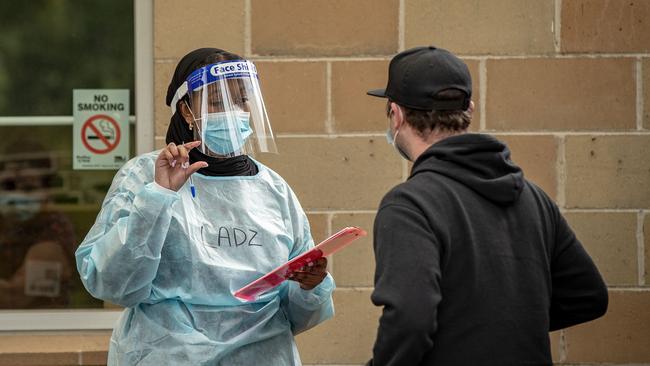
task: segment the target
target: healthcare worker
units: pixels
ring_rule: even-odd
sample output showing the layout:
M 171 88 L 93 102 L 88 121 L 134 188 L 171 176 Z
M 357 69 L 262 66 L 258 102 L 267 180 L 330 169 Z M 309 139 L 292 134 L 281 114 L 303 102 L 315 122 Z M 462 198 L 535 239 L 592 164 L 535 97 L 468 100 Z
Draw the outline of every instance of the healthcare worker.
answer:
M 333 316 L 332 292 L 335 286 L 332 278 L 326 271 L 326 260 L 320 260 L 249 304 L 232 296 L 235 291 L 290 259 L 314 247 L 308 220 L 291 188 L 278 174 L 249 156 L 256 152 L 276 152 L 276 147 L 261 94 L 255 65 L 238 56 L 218 49 L 203 48 L 190 52 L 178 64 L 168 90 L 166 101 L 173 113 L 167 136 L 168 145 L 164 149 L 136 157 L 122 167 L 114 179 L 95 223 L 76 253 L 77 267 L 86 288 L 94 297 L 127 307 L 112 334 L 108 360 L 108 365 L 301 365 L 293 335 L 312 327 Z

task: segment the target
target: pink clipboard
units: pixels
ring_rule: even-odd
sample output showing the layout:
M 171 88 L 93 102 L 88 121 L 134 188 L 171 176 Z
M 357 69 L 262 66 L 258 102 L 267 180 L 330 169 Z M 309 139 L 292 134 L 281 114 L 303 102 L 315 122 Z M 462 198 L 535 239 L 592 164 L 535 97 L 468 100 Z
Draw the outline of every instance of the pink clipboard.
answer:
M 245 301 L 252 301 L 258 298 L 259 295 L 277 286 L 288 278 L 291 273 L 318 259 L 329 255 L 352 243 L 355 240 L 368 234 L 365 231 L 357 227 L 346 227 L 317 245 L 310 250 L 298 256 L 238 290 L 234 294 L 235 297 Z

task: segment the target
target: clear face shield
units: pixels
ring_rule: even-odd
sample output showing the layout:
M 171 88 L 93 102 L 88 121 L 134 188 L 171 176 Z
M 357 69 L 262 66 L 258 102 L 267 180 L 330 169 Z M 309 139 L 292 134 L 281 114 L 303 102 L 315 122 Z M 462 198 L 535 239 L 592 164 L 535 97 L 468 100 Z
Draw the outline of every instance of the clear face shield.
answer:
M 246 155 L 254 155 L 261 152 L 277 153 L 277 149 L 260 88 L 256 68 L 252 62 L 245 60 L 228 60 L 204 66 L 194 71 L 178 89 L 171 104 L 173 114 L 179 100 L 188 94 L 189 100 L 189 107 L 193 116 L 193 131 L 195 140 L 203 142 L 198 148 L 205 155 L 224 158 Z

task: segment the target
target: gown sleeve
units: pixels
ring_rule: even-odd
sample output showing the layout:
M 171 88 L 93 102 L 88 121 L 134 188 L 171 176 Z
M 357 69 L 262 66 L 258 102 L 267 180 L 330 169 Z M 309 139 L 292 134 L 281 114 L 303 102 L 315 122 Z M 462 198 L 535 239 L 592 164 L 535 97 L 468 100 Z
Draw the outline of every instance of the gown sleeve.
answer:
M 150 297 L 153 281 L 156 275 L 160 261 L 162 247 L 170 225 L 172 214 L 171 206 L 180 198 L 178 193 L 159 186 L 153 181 L 154 161 L 146 158 L 135 158 L 118 171 L 107 194 L 94 224 L 75 253 L 77 268 L 84 286 L 90 294 L 97 298 L 127 307 L 131 307 L 145 301 Z

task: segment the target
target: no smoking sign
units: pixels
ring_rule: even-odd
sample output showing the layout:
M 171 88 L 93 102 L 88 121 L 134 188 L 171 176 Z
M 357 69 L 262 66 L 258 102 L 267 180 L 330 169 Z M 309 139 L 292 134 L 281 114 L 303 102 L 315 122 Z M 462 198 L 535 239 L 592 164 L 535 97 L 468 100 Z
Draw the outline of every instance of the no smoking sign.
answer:
M 114 150 L 118 145 L 120 141 L 121 135 L 119 124 L 112 117 L 105 115 L 95 115 L 88 119 L 84 124 L 81 131 L 81 138 L 84 145 L 89 151 L 98 154 L 105 154 Z
M 129 90 L 104 89 L 96 90 L 79 89 L 73 91 L 73 101 L 74 121 L 73 132 L 74 142 L 73 169 L 118 169 L 129 159 Z

